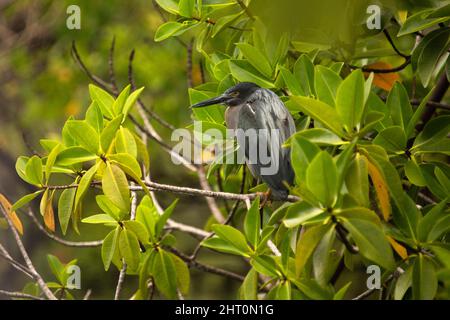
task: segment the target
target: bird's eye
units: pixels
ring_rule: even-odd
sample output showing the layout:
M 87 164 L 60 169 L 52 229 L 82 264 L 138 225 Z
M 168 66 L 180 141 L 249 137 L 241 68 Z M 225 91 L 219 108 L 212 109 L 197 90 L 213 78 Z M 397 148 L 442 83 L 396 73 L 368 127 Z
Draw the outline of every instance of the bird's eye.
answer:
M 229 94 L 233 97 L 235 97 L 239 96 L 239 92 L 235 91 L 233 92 L 232 92 Z

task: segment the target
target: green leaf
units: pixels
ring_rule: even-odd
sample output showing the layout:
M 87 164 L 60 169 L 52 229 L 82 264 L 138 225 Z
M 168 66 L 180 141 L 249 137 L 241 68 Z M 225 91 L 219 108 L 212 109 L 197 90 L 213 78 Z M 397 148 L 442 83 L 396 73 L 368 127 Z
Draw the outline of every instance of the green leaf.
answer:
M 233 23 L 239 17 L 245 13 L 241 11 L 237 13 L 236 14 L 224 16 L 217 19 L 212 31 L 211 38 L 213 38 L 223 30 Z
M 388 151 L 395 153 L 400 153 L 405 151 L 406 147 L 406 136 L 404 130 L 399 126 L 393 126 L 385 129 L 378 134 L 373 141 L 374 144 L 381 146 Z
M 163 250 L 159 250 L 155 256 L 153 265 L 152 272 L 156 286 L 161 293 L 165 296 L 170 299 L 176 299 L 177 295 L 177 279 L 176 268 L 174 263 L 170 255 Z
M 167 221 L 169 219 L 173 212 L 178 202 L 178 199 L 174 200 L 171 205 L 166 209 L 164 211 L 160 216 L 158 220 L 155 225 L 155 234 L 157 237 L 161 236 L 162 232 Z
M 222 225 L 216 224 L 212 226 L 213 231 L 221 238 L 233 246 L 239 251 L 244 254 L 248 254 L 251 252 L 248 246 L 245 238 L 243 234 L 238 230 L 232 227 L 227 225 Z
M 15 211 L 20 208 L 34 199 L 39 195 L 45 191 L 43 190 L 39 190 L 33 193 L 29 194 L 28 194 L 22 197 L 17 201 L 15 202 L 11 208 L 11 211 Z
M 173 21 L 170 21 L 163 24 L 156 30 L 155 34 L 154 41 L 159 42 L 164 40 L 170 37 L 180 35 L 197 24 L 197 22 L 195 21 L 186 21 L 183 23 L 181 23 Z
M 305 183 L 306 175 L 306 170 L 310 163 L 314 158 L 321 150 L 314 144 L 302 137 L 294 135 L 291 141 L 291 161 L 296 177 L 295 176 L 297 184 Z
M 380 226 L 368 220 L 354 218 L 342 219 L 344 227 L 347 229 L 358 247 L 360 251 L 361 255 L 387 269 L 392 270 L 395 265 L 392 250 L 386 237 L 380 227 Z
M 202 246 L 221 252 L 228 253 L 241 256 L 245 256 L 247 257 L 248 255 L 244 253 L 239 249 L 235 248 L 237 247 L 228 241 L 223 239 L 216 236 L 215 236 L 202 241 Z
M 405 271 L 405 272 L 401 274 L 397 280 L 394 291 L 394 299 L 397 300 L 402 300 L 405 294 L 411 285 L 412 283 L 412 273 L 413 269 L 410 265 Z
M 108 159 L 113 163 L 114 163 L 118 164 L 121 168 L 123 170 L 133 178 L 133 180 L 138 180 L 139 182 L 142 176 L 142 172 L 138 162 L 137 161 L 134 157 L 127 153 L 116 153 L 118 154 L 113 154 L 108 156 Z
M 131 109 L 135 104 L 144 89 L 144 87 L 140 87 L 142 88 L 137 89 L 131 93 L 127 99 L 123 108 L 122 112 L 124 116 L 124 121 Z
M 108 234 L 105 238 L 102 244 L 101 253 L 102 259 L 104 266 L 105 271 L 108 271 L 110 265 L 117 247 L 117 245 L 121 230 L 120 226 L 117 226 L 115 229 L 108 233 Z
M 91 183 L 93 178 L 96 173 L 98 168 L 98 164 L 97 164 L 93 166 L 87 171 L 86 171 L 80 180 L 76 193 L 75 199 L 74 210 L 78 210 L 81 201 L 90 186 Z
M 414 185 L 421 186 L 421 187 L 426 186 L 426 181 L 420 167 L 419 166 L 414 158 L 412 158 L 405 164 L 404 168 L 406 176 L 410 182 L 414 184 Z
M 179 14 L 178 5 L 176 1 L 172 0 L 156 0 L 156 3 L 164 10 L 170 13 L 175 15 Z
M 86 122 L 90 125 L 100 134 L 103 128 L 103 116 L 101 111 L 97 103 L 95 101 L 91 103 L 91 104 L 87 109 L 85 118 Z
M 324 102 L 333 107 L 336 105 L 336 100 L 335 102 L 337 90 L 340 85 L 342 81 L 341 77 L 335 72 L 323 66 L 319 65 L 315 69 L 315 77 L 314 75 L 316 93 L 319 100 Z
M 155 228 L 156 222 L 160 217 L 160 216 L 152 202 L 151 198 L 147 195 L 143 197 L 143 198 L 137 208 L 136 213 L 136 220 L 142 223 L 146 228 L 149 234 L 153 239 L 155 235 Z
M 343 132 L 342 121 L 340 116 L 334 108 L 325 103 L 315 99 L 307 97 L 292 96 L 290 101 L 293 101 L 295 105 L 295 111 L 300 111 L 310 116 L 321 123 L 329 129 L 336 134 L 341 137 L 344 135 Z
M 117 224 L 117 222 L 114 218 L 107 214 L 97 214 L 85 218 L 81 221 L 84 223 L 93 224 Z
M 338 188 L 337 181 L 337 168 L 331 156 L 326 151 L 322 151 L 318 154 L 317 154 L 311 162 L 306 171 L 306 184 L 308 188 L 320 202 L 323 206 L 328 208 L 333 206 L 337 199 Z
M 246 276 L 239 290 L 241 300 L 257 300 L 258 286 L 258 275 L 255 269 L 250 269 L 250 270 Z
M 117 98 L 116 99 L 113 105 L 113 110 L 114 116 L 116 116 L 122 114 L 122 110 L 123 110 L 126 99 L 130 96 L 129 95 L 131 85 L 127 85 L 121 92 Z
M 269 61 L 262 52 L 257 49 L 257 48 L 246 43 L 237 43 L 236 45 L 240 50 L 245 58 L 249 61 L 251 65 L 257 69 L 263 75 L 269 79 L 272 75 L 273 71 Z
M 347 284 L 343 286 L 337 291 L 333 297 L 333 300 L 343 300 L 350 286 L 351 286 L 352 282 L 348 282 Z
M 248 61 L 244 60 L 230 60 L 229 63 L 230 71 L 234 78 L 241 82 L 252 82 L 257 84 L 262 87 L 268 88 L 272 88 L 275 86 L 256 70 Z
M 49 154 L 46 161 L 45 168 L 45 179 L 46 183 L 48 183 L 52 170 L 54 164 L 58 155 L 62 148 L 62 146 L 63 145 L 59 144 L 55 146 Z
M 89 90 L 92 101 L 96 102 L 98 105 L 101 111 L 104 116 L 110 119 L 113 118 L 113 114 L 112 109 L 114 102 L 114 98 L 108 93 L 104 90 L 94 85 L 90 84 L 89 86 Z
M 123 229 L 119 237 L 119 247 L 120 253 L 127 265 L 130 270 L 133 271 L 137 270 L 139 264 L 140 258 L 140 248 L 138 240 L 136 236 L 133 232 Z
M 126 128 L 122 127 L 120 127 L 116 134 L 115 143 L 116 152 L 119 153 L 123 153 L 128 154 L 135 158 L 137 157 L 137 148 L 135 140 L 133 136 L 130 131 Z
M 66 123 L 69 134 L 84 148 L 90 152 L 96 154 L 99 150 L 99 136 L 95 129 L 85 121 L 77 120 L 71 120 Z
M 417 63 L 417 72 L 421 80 L 424 87 L 427 87 L 430 81 L 441 56 L 448 48 L 450 41 L 450 28 L 445 28 L 446 32 L 442 32 L 434 34 L 429 40 L 425 37 L 422 41 L 425 41 L 426 43 L 416 59 Z
M 63 235 L 65 235 L 67 230 L 68 224 L 74 208 L 74 204 L 76 192 L 76 188 L 70 188 L 64 190 L 61 194 L 58 203 L 58 216 L 61 228 Z
M 244 231 L 247 239 L 252 246 L 255 247 L 257 246 L 260 234 L 261 227 L 260 214 L 259 210 L 260 202 L 259 197 L 254 200 L 251 206 L 246 215 L 244 222 Z
M 250 263 L 257 272 L 264 275 L 277 278 L 281 275 L 280 271 L 278 270 L 276 262 L 273 257 L 266 255 L 259 255 L 261 256 L 257 256 L 250 260 Z
M 103 130 L 100 136 L 100 141 L 102 149 L 104 152 L 108 152 L 110 147 L 111 143 L 116 135 L 116 134 L 120 127 L 120 125 L 122 121 L 122 115 L 119 115 L 108 123 Z
M 337 90 L 336 99 L 336 109 L 342 120 L 347 131 L 348 132 L 358 131 L 361 123 L 364 109 L 364 77 L 362 71 L 358 69 L 350 74 L 340 85 Z
M 93 153 L 92 153 L 81 147 L 73 146 L 74 147 L 69 147 L 63 150 L 59 153 L 55 162 L 55 166 L 70 166 L 79 163 L 91 161 L 97 159 L 97 156 Z
M 25 169 L 25 174 L 26 176 L 32 184 L 37 185 L 42 185 L 43 183 L 43 175 L 42 160 L 37 156 L 35 155 L 30 158 L 26 164 Z
M 426 257 L 420 253 L 414 261 L 412 280 L 412 287 L 413 299 L 418 300 L 431 300 L 435 297 L 437 290 L 437 285 L 438 287 L 436 272 L 432 262 Z
M 128 220 L 130 221 L 123 221 L 123 224 L 125 228 L 126 229 L 133 232 L 137 237 L 139 241 L 143 244 L 148 244 L 149 242 L 149 235 L 144 225 L 138 221 Z
M 398 82 L 396 82 L 390 92 L 387 99 L 387 107 L 390 111 L 392 119 L 395 125 L 399 126 L 405 130 L 406 130 L 409 122 L 412 116 L 412 109 L 407 92 L 403 85 Z
M 443 115 L 432 119 L 426 124 L 421 133 L 417 136 L 411 149 L 411 151 L 421 148 L 426 145 L 432 145 L 446 137 L 450 129 L 450 115 Z
M 177 286 L 182 294 L 186 296 L 189 292 L 190 282 L 190 274 L 189 269 L 184 261 L 176 255 L 169 253 L 169 254 L 173 261 L 175 267 L 176 273 L 177 282 Z
M 296 274 L 299 275 L 301 274 L 308 260 L 312 255 L 315 249 L 323 237 L 333 226 L 329 224 L 324 225 L 319 225 L 307 228 L 305 232 L 300 236 L 297 242 L 296 250 L 295 255 L 295 264 Z
M 104 195 L 97 195 L 96 198 L 97 205 L 99 206 L 101 210 L 112 217 L 116 220 L 119 221 L 123 219 L 124 218 L 121 214 L 121 212 L 119 208 L 113 204 L 109 198 Z
M 352 161 L 348 170 L 349 174 L 346 175 L 345 180 L 345 184 L 350 195 L 357 201 L 359 205 L 364 206 L 369 206 L 369 184 L 367 163 L 364 158 L 357 153 Z
M 286 281 L 282 281 L 277 287 L 276 298 L 278 300 L 290 300 L 291 298 L 291 286 L 289 281 L 285 280 Z
M 280 72 L 282 79 L 283 79 L 285 84 L 289 90 L 293 95 L 302 96 L 306 95 L 305 94 L 299 82 L 293 74 L 287 69 L 283 67 L 280 67 Z
M 297 60 L 294 66 L 294 75 L 296 79 L 298 79 L 300 85 L 302 89 L 306 96 L 315 95 L 314 82 L 314 66 L 310 58 L 306 54 L 302 54 Z
M 318 208 L 311 205 L 305 201 L 303 201 L 294 204 L 288 208 L 287 213 L 283 221 L 284 225 L 288 228 L 292 228 L 302 224 L 307 221 L 318 216 L 324 212 L 323 208 Z
M 397 35 L 399 37 L 411 33 L 418 31 L 423 30 L 439 23 L 444 22 L 450 18 L 448 16 L 433 18 L 431 14 L 433 13 L 433 9 L 426 9 L 428 10 L 423 10 L 416 13 L 410 16 L 404 23 L 400 29 Z
M 60 284 L 64 286 L 67 284 L 65 283 L 64 282 L 64 266 L 57 257 L 49 254 L 47 256 L 47 260 L 49 265 L 52 272 L 56 277 Z
M 313 128 L 297 132 L 292 136 L 290 137 L 288 141 L 297 137 L 302 137 L 320 146 L 325 145 L 342 145 L 348 143 L 339 138 L 339 137 L 329 130 L 324 128 Z
M 180 0 L 179 4 L 178 2 L 178 7 L 180 12 L 180 16 L 191 18 L 194 13 L 195 0 Z
M 120 210 L 125 212 L 129 212 L 130 206 L 130 193 L 128 185 L 128 181 L 124 172 L 117 165 L 108 163 L 103 174 L 102 183 L 102 188 L 104 193 Z

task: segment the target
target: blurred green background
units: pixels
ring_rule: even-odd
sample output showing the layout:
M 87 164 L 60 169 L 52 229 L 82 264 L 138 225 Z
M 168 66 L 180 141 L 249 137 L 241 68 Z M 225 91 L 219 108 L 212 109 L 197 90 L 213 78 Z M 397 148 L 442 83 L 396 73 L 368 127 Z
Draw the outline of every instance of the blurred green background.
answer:
M 121 89 L 128 83 L 128 58 L 132 49 L 136 50 L 133 66 L 136 86 L 146 86 L 142 98 L 148 106 L 176 127 L 185 127 L 191 122 L 188 107 L 186 70 L 187 60 L 187 51 L 178 41 L 170 40 L 158 44 L 153 41 L 154 33 L 163 20 L 151 1 L 136 0 L 128 1 L 35 1 L 0 1 L 0 192 L 13 202 L 32 189 L 16 175 L 14 167 L 16 158 L 20 155 L 29 155 L 42 152 L 38 139 L 58 136 L 64 121 L 71 115 L 75 117 L 84 114 L 89 102 L 88 84 L 89 80 L 71 57 L 71 42 L 75 41 L 81 56 L 91 72 L 108 81 L 108 56 L 112 40 L 115 36 L 115 63 L 116 79 Z M 113 299 L 118 273 L 113 267 L 106 274 L 103 269 L 99 248 L 85 249 L 76 249 L 63 246 L 50 240 L 40 233 L 23 212 L 19 214 L 25 226 L 24 242 L 38 270 L 47 281 L 54 281 L 46 260 L 46 253 L 54 254 L 65 263 L 77 257 L 82 275 L 82 290 L 74 292 L 76 298 L 82 298 L 85 291 L 92 288 L 92 299 Z M 158 182 L 198 187 L 198 180 L 181 167 L 172 165 L 169 157 L 155 142 L 149 142 L 152 178 Z M 188 298 L 203 299 L 233 298 L 239 284 L 223 277 L 200 273 L 192 268 L 191 273 L 191 289 Z M 201 227 L 208 221 L 209 211 L 203 198 L 182 197 L 175 211 L 174 219 Z M 207 250 L 201 250 L 200 261 L 244 274 L 247 267 L 243 261 L 238 258 L 220 254 L 210 255 Z M 27 279 L 0 259 L 0 289 L 19 291 L 25 284 Z M 104 238 L 108 230 L 100 227 L 87 227 L 82 224 L 81 237 L 70 231 L 67 240 L 95 240 Z M 67 6 L 77 4 L 81 10 L 81 30 L 69 30 L 66 26 Z M 177 233 L 178 247 L 189 255 L 195 247 L 197 241 L 188 236 Z M 17 257 L 17 249 L 7 230 L 0 229 L 0 242 Z M 201 75 L 198 57 L 194 56 L 193 63 L 194 84 L 200 84 Z M 136 285 L 134 277 L 128 277 L 122 297 L 130 296 Z M 175 199 L 171 194 L 158 194 L 158 198 L 165 207 Z M 164 138 L 170 139 L 169 131 L 155 123 L 155 127 Z

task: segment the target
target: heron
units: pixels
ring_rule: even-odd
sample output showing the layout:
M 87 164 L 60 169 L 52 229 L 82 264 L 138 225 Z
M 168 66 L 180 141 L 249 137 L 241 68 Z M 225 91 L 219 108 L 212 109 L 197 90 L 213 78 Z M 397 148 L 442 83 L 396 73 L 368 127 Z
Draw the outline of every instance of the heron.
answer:
M 290 156 L 290 149 L 282 147 L 284 143 L 296 130 L 294 120 L 286 107 L 279 97 L 273 91 L 261 87 L 254 83 L 248 82 L 241 82 L 226 90 L 222 95 L 194 104 L 191 108 L 204 107 L 219 104 L 227 106 L 225 117 L 227 128 L 235 131 L 239 129 L 243 132 L 252 129 L 256 130 L 256 137 L 259 146 L 267 147 L 266 151 L 272 161 L 277 161 L 275 172 L 267 172 L 266 168 L 273 164 L 257 157 L 256 161 L 251 161 L 251 143 L 243 143 L 245 161 L 253 177 L 261 180 L 268 185 L 269 190 L 265 195 L 265 199 L 283 200 L 287 199 L 289 193 L 288 186 L 292 185 L 294 177 Z M 242 141 L 238 140 L 238 146 L 242 147 Z

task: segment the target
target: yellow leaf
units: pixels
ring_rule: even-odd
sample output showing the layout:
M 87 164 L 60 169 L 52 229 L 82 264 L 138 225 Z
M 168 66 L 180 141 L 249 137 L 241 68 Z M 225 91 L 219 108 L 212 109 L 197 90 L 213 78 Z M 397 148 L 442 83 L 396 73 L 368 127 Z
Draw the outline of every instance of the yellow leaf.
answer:
M 402 24 L 406 21 L 407 15 L 408 14 L 407 10 L 399 10 L 397 13 L 399 20 Z
M 47 228 L 51 231 L 54 232 L 55 230 L 55 222 L 53 206 L 53 202 L 54 190 L 46 202 L 44 213 L 44 223 Z
M 367 162 L 369 175 L 375 188 L 376 193 L 379 207 L 382 213 L 384 220 L 388 222 L 391 212 L 391 208 L 388 189 L 385 179 L 383 175 L 377 167 L 373 164 L 365 157 L 364 158 Z
M 12 205 L 4 195 L 0 193 L 0 203 L 3 207 L 13 224 L 17 231 L 22 235 L 23 235 L 23 226 L 20 220 L 15 211 L 11 211 L 11 209 Z
M 390 73 L 374 73 L 373 84 L 378 87 L 387 91 L 390 91 L 396 81 L 400 81 L 400 77 L 397 72 L 394 72 Z M 383 62 L 380 61 L 375 63 L 366 66 L 367 68 L 384 70 L 386 69 L 390 69 L 394 68 L 390 64 Z M 365 73 L 365 76 L 368 77 L 369 73 Z
M 407 259 L 408 255 L 406 248 L 397 242 L 396 240 L 389 236 L 387 236 L 387 238 L 395 252 L 403 259 Z

